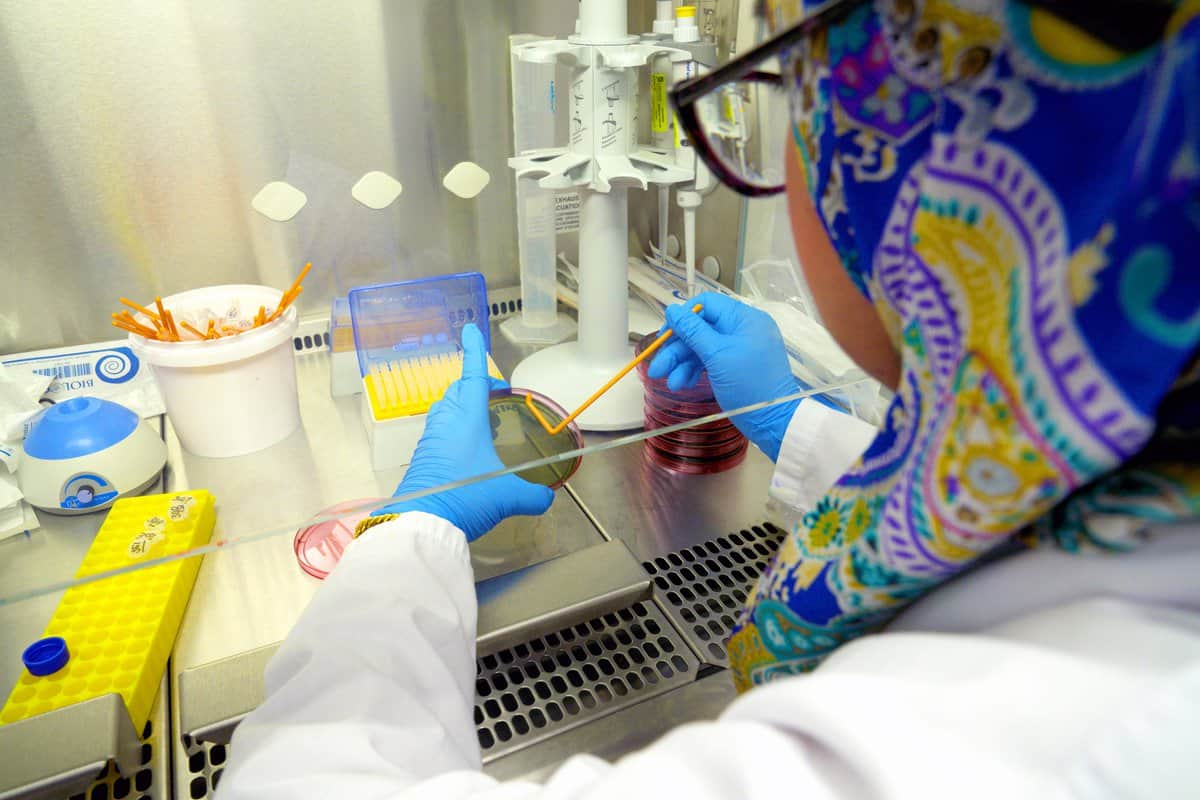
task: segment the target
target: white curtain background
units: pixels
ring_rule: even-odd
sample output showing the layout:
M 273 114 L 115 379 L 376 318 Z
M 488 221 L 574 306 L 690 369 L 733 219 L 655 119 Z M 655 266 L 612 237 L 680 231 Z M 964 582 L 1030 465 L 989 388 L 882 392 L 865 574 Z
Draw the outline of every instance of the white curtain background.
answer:
M 142 301 L 199 286 L 235 282 L 287 285 L 306 260 L 315 264 L 299 304 L 302 312 L 326 311 L 331 298 L 356 285 L 473 268 L 483 272 L 494 287 L 518 283 L 512 174 L 505 164 L 512 148 L 507 41 L 510 33 L 562 34 L 571 31 L 577 8 L 573 0 L 354 0 L 298 3 L 280 0 L 0 0 L 0 354 L 119 337 L 107 322 L 121 295 Z M 270 181 L 286 181 L 307 194 L 308 204 L 289 222 L 273 222 L 250 208 L 253 196 Z M 373 211 L 352 200 L 350 189 L 365 172 L 383 170 L 403 184 L 403 194 L 385 210 Z M 441 179 L 454 163 L 474 160 L 492 175 L 491 184 L 474 200 L 461 200 L 443 189 Z

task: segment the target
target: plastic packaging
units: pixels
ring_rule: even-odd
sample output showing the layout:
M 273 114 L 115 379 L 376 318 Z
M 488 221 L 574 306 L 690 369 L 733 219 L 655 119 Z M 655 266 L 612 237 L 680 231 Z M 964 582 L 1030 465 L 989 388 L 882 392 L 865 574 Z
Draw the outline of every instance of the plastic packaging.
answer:
M 749 443 L 728 418 L 660 435 L 644 440 L 644 452 L 650 461 L 672 471 L 688 474 L 707 474 L 721 472 L 736 466 L 744 459 Z M 645 389 L 645 429 L 650 430 L 676 425 L 720 412 L 705 372 L 694 386 L 675 391 L 669 389 L 665 379 L 652 379 L 648 377 L 649 361 L 638 365 L 638 372 Z M 656 332 L 646 336 L 638 343 L 637 350 L 639 354 L 658 336 Z
M 299 323 L 295 307 L 289 307 L 279 319 L 235 336 L 203 341 L 161 342 L 130 333 L 129 341 L 135 353 L 151 366 L 170 419 L 184 448 L 200 457 L 236 457 L 263 449 L 285 439 L 300 426 L 300 419 L 292 338 Z M 276 307 L 284 293 L 275 288 L 251 285 L 226 285 L 196 289 L 164 298 L 162 302 L 176 312 L 176 318 L 199 317 L 209 309 Z

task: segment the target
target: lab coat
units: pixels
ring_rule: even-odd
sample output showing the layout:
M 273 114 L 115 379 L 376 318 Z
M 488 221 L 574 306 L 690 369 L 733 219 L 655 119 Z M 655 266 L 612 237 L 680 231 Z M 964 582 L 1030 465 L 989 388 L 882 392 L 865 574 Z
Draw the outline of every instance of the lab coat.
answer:
M 369 530 L 349 548 L 266 669 L 266 699 L 236 730 L 219 792 L 220 800 L 290 798 L 710 798 L 1113 797 L 1200 797 L 1200 582 L 1200 530 L 1166 533 L 1137 554 L 1093 560 L 1036 550 L 984 568 L 921 602 L 889 631 L 842 646 L 813 674 L 776 681 L 739 698 L 715 721 L 683 725 L 647 748 L 611 763 L 584 754 L 569 759 L 543 783 L 497 781 L 480 772 L 480 751 L 473 722 L 476 614 L 474 582 L 464 535 L 450 523 L 425 513 L 410 513 Z M 866 442 L 849 417 L 833 418 L 816 403 L 803 404 L 789 430 L 772 489 L 802 503 L 858 452 L 829 456 L 821 466 L 795 454 L 821 452 L 822 438 L 853 452 L 830 426 Z M 1060 585 L 1068 563 L 1074 576 L 1065 590 Z

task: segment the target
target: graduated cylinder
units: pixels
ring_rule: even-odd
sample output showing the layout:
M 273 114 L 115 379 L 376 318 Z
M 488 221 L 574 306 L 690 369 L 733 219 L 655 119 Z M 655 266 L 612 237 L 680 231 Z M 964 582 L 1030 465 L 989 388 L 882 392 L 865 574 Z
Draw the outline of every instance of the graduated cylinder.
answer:
M 626 263 L 628 247 L 627 189 L 614 186 L 609 193 L 582 192 L 580 239 L 580 282 L 579 341 L 581 356 L 591 363 L 618 364 L 628 360 L 629 352 L 627 329 L 628 312 Z

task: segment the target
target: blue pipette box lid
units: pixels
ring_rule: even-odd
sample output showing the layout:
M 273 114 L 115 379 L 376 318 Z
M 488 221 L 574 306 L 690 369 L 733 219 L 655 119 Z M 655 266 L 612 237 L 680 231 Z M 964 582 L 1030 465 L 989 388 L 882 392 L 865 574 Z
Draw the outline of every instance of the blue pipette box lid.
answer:
M 373 363 L 384 363 L 400 358 L 461 352 L 462 329 L 471 322 L 478 326 L 490 353 L 486 283 L 481 272 L 469 272 L 356 288 L 348 293 L 351 320 L 360 373 L 365 376 Z

